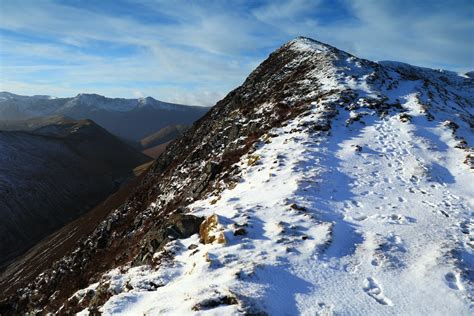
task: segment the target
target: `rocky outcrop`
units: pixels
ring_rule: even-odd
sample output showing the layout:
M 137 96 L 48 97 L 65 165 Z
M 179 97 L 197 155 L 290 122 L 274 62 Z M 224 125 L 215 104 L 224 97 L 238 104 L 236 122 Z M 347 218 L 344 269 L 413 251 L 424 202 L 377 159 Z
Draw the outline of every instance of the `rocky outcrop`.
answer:
M 204 220 L 201 224 L 199 230 L 200 241 L 204 244 L 212 244 L 210 243 L 224 244 L 226 243 L 226 239 L 224 234 L 224 230 L 222 225 L 219 221 L 218 215 L 214 214 Z
M 199 233 L 203 222 L 203 218 L 184 213 L 185 209 L 178 209 L 164 220 L 153 225 L 144 236 L 140 252 L 134 262 L 136 264 L 142 264 L 152 262 L 153 254 L 162 249 L 168 242 L 172 240 L 191 237 L 191 235 Z

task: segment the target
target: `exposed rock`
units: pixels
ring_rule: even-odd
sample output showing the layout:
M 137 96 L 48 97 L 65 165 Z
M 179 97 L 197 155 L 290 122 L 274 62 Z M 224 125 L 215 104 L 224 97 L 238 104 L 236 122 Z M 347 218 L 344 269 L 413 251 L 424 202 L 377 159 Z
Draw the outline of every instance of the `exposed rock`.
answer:
M 455 148 L 462 149 L 467 149 L 468 147 L 468 143 L 465 141 L 467 140 L 461 139 L 458 144 L 455 145 Z
M 464 162 L 464 164 L 468 165 L 470 169 L 474 169 L 474 153 L 470 153 L 466 155 Z
M 199 231 L 200 239 L 203 244 L 209 244 L 213 243 L 224 244 L 226 243 L 226 239 L 224 234 L 224 230 L 222 225 L 219 221 L 218 215 L 214 214 L 207 218 L 201 223 Z
M 245 228 L 239 228 L 234 231 L 234 236 L 242 236 L 247 234 L 247 232 Z
M 257 155 L 250 155 L 248 159 L 247 164 L 249 166 L 253 166 L 257 164 L 260 159 L 261 158 Z
M 314 127 L 312 127 L 314 131 L 329 131 L 331 128 L 331 126 L 329 122 L 316 122 L 318 123 L 312 126 Z
M 362 146 L 358 145 L 353 145 L 351 146 L 355 148 L 353 149 L 357 152 L 361 152 L 362 150 Z
M 215 308 L 216 307 L 222 305 L 234 305 L 238 304 L 238 301 L 236 297 L 232 295 L 226 295 L 224 296 L 220 296 L 216 298 L 211 298 L 200 302 L 193 306 L 192 309 L 194 311 L 198 311 Z
M 459 128 L 459 125 L 452 121 L 446 120 L 448 121 L 443 122 L 443 125 L 449 128 L 454 132 Z
M 188 249 L 192 250 L 198 248 L 198 245 L 194 244 L 192 244 L 188 246 Z
M 399 115 L 399 119 L 404 123 L 410 122 L 412 120 L 412 116 L 408 114 L 404 113 L 403 113 Z
M 187 238 L 194 234 L 199 233 L 200 226 L 203 221 L 203 218 L 188 214 L 184 214 L 182 210 L 178 210 L 171 215 L 162 223 L 158 223 L 151 228 L 144 237 L 143 239 L 141 251 L 138 257 L 135 261 L 136 264 L 140 264 L 145 262 L 152 258 L 154 253 L 162 249 L 169 241 L 177 239 Z
M 302 211 L 304 212 L 308 210 L 305 207 L 297 205 L 296 203 L 292 203 L 291 205 L 290 203 L 290 207 L 295 210 Z

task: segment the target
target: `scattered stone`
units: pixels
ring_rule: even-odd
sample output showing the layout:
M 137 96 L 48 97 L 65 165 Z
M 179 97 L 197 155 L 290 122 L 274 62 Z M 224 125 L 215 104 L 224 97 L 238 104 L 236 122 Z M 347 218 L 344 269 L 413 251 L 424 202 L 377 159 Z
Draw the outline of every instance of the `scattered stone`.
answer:
M 212 298 L 204 300 L 198 303 L 192 307 L 193 312 L 194 311 L 198 311 L 215 308 L 221 305 L 234 305 L 238 304 L 238 301 L 236 297 L 232 295 L 225 295 L 216 298 Z
M 361 152 L 362 150 L 362 146 L 358 145 L 352 145 L 350 146 L 355 148 L 353 149 L 357 152 Z
M 259 161 L 260 160 L 260 156 L 258 155 L 250 155 L 248 159 L 247 164 L 248 166 L 252 166 L 256 165 Z
M 473 153 L 469 153 L 468 155 L 467 153 L 465 160 L 464 159 L 464 164 L 469 165 L 467 166 L 471 169 L 474 169 L 474 155 Z
M 400 121 L 402 121 L 404 123 L 411 122 L 412 118 L 412 116 L 408 114 L 404 113 L 401 113 L 399 117 Z
M 242 236 L 247 234 L 247 232 L 245 228 L 239 228 L 234 231 L 234 236 Z
M 210 201 L 210 204 L 213 205 L 215 204 L 220 200 L 221 196 L 220 195 L 214 199 Z
M 459 125 L 452 121 L 448 120 L 443 122 L 443 125 L 449 128 L 454 132 L 459 128 Z
M 237 183 L 235 182 L 230 182 L 228 185 L 228 189 L 231 190 L 233 190 L 237 185 Z
M 290 204 L 290 207 L 295 210 L 306 212 L 308 210 L 304 207 L 300 206 L 295 203 L 291 203 L 293 204 Z
M 329 131 L 331 129 L 331 125 L 329 121 L 325 122 L 324 122 L 317 124 L 316 124 L 312 127 L 313 131 Z
M 366 124 L 360 119 L 363 117 L 364 113 L 360 113 L 352 112 L 350 114 L 350 118 L 346 120 L 346 127 L 350 126 L 351 124 L 355 122 L 359 122 L 363 124 Z
M 194 244 L 192 244 L 188 246 L 188 249 L 191 250 L 198 248 L 198 245 Z
M 466 141 L 467 140 L 462 139 L 459 143 L 455 145 L 455 148 L 462 149 L 467 149 L 468 145 Z
M 268 134 L 264 134 L 262 137 L 262 141 L 266 143 L 266 144 L 270 144 L 271 142 L 271 136 Z

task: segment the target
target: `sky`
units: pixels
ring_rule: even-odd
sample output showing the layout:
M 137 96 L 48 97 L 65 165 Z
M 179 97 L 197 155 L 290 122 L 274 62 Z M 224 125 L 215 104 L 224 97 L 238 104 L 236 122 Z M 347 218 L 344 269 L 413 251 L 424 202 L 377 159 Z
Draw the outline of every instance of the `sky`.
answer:
M 324 42 L 360 57 L 372 60 L 394 60 L 432 68 L 440 68 L 461 72 L 474 71 L 474 1 L 425 0 L 344 0 L 234 1 L 74 0 L 0 0 L 0 90 L 27 95 L 41 94 L 62 97 L 73 96 L 79 93 L 96 93 L 111 97 L 125 97 L 130 98 L 150 96 L 164 101 L 197 105 L 212 105 L 242 83 L 251 71 L 274 50 L 297 36 L 306 36 Z

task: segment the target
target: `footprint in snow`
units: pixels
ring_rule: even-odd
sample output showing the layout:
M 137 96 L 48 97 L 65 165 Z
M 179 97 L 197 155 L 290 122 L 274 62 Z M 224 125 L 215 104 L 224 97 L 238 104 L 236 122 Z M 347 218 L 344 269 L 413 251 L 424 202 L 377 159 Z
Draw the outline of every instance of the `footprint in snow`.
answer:
M 458 290 L 462 290 L 463 288 L 462 283 L 461 285 L 460 277 L 458 273 L 450 272 L 445 275 L 445 279 L 447 283 L 447 284 L 451 289 Z
M 392 301 L 385 296 L 381 288 L 378 284 L 375 279 L 374 279 L 370 277 L 364 281 L 364 285 L 363 290 L 378 303 L 382 305 L 384 305 L 393 306 L 393 305 Z
M 317 306 L 318 310 L 316 311 L 316 315 L 321 316 L 327 316 L 335 314 L 333 313 L 334 305 L 331 305 L 323 303 L 318 303 Z
M 362 214 L 363 215 L 357 215 L 352 218 L 356 221 L 363 221 L 367 219 L 367 216 Z
M 416 221 L 416 219 L 411 217 L 405 216 L 401 214 L 390 214 L 392 215 L 384 216 L 384 219 L 388 222 L 392 224 L 397 224 L 404 225 L 417 222 Z

